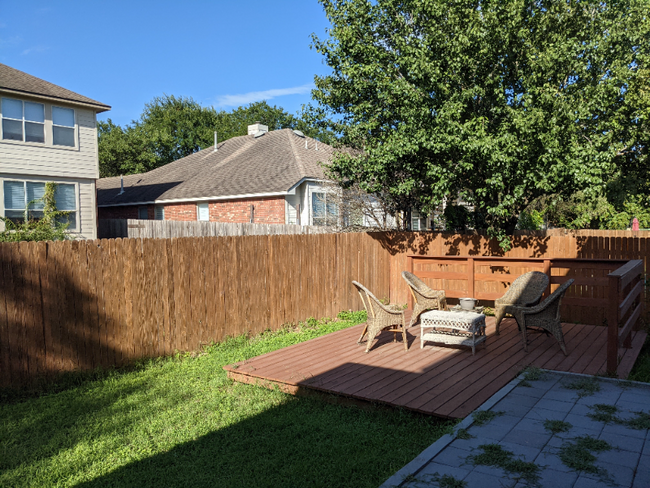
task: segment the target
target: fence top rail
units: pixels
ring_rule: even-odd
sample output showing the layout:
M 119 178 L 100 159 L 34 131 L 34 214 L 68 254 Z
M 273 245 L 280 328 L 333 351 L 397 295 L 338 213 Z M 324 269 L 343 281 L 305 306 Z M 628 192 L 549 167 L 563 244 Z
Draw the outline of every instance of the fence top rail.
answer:
M 622 279 L 628 275 L 635 276 L 643 272 L 643 260 L 629 260 L 624 265 L 610 273 L 608 276 L 613 277 L 618 277 L 622 278 Z
M 487 261 L 500 261 L 523 262 L 540 262 L 549 261 L 552 263 L 556 263 L 567 262 L 571 263 L 575 262 L 584 263 L 627 263 L 631 261 L 624 259 L 614 259 L 592 258 L 538 258 L 516 257 L 482 256 L 436 256 L 413 254 L 407 254 L 407 258 L 422 259 L 439 259 L 462 260 L 467 260 L 469 259 Z

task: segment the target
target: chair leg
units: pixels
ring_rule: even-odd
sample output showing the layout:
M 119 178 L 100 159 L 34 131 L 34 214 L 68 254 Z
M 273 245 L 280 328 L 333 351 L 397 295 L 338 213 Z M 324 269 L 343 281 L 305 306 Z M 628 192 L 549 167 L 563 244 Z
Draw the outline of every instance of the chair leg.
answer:
M 402 334 L 404 345 L 405 351 L 409 350 L 408 349 L 408 345 L 406 335 L 406 328 L 405 324 L 404 317 L 402 317 Z
M 500 333 L 500 324 L 505 315 L 505 311 L 503 307 L 496 306 L 495 309 L 496 332 L 497 335 L 501 334 Z
M 425 310 L 425 309 L 421 307 L 419 303 L 416 302 L 414 306 L 409 326 L 410 327 L 414 326 L 417 322 L 419 318 L 419 317 Z
M 368 337 L 367 346 L 365 352 L 366 353 L 368 353 L 372 344 L 373 341 L 380 331 L 377 331 L 372 329 L 368 331 Z
M 558 324 L 558 326 L 552 331 L 553 335 L 559 343 L 562 351 L 566 357 L 568 354 L 566 348 L 562 330 L 561 325 L 562 324 Z
M 357 344 L 360 344 L 362 342 L 363 338 L 367 331 L 368 327 L 367 322 L 362 333 L 358 341 L 357 340 Z
M 521 330 L 522 338 L 525 352 L 528 352 L 527 337 L 527 331 L 524 317 L 515 316 L 515 318 Z

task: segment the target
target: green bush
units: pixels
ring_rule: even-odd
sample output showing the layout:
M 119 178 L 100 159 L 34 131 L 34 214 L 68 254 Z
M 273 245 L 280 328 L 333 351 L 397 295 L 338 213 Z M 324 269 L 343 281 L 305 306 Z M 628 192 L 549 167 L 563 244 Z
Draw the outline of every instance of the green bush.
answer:
M 69 224 L 64 224 L 59 221 L 60 217 L 65 217 L 69 213 L 57 210 L 54 196 L 57 184 L 49 182 L 45 186 L 45 192 L 42 198 L 29 203 L 25 212 L 24 222 L 20 223 L 15 223 L 7 218 L 1 216 L 0 219 L 5 223 L 5 230 L 0 232 L 0 242 L 39 241 L 49 241 L 64 240 L 70 237 L 65 231 Z M 29 219 L 29 210 L 34 204 L 42 201 L 44 205 L 43 212 L 43 217 L 40 219 Z

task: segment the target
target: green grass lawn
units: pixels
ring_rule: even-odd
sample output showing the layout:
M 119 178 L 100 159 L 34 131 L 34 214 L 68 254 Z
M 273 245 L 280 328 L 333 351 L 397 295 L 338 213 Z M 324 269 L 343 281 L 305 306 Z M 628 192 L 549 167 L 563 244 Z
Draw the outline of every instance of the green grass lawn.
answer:
M 239 337 L 211 346 L 198 355 L 152 360 L 129 370 L 96 372 L 91 375 L 78 375 L 34 393 L 9 396 L 5 391 L 0 406 L 0 487 L 24 486 L 215 487 L 307 487 L 376 487 L 443 434 L 450 431 L 453 424 L 405 411 L 378 406 L 365 408 L 337 405 L 319 398 L 294 397 L 280 392 L 232 382 L 226 376 L 223 366 L 365 321 L 365 313 L 341 313 L 338 320 L 309 321 L 297 327 L 250 338 Z

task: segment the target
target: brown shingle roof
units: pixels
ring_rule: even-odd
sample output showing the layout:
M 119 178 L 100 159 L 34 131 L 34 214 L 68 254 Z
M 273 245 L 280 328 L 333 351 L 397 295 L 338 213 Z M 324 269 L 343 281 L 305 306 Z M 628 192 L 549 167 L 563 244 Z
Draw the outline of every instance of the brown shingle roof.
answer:
M 32 96 L 63 100 L 74 103 L 93 107 L 98 112 L 109 111 L 111 107 L 102 103 L 71 91 L 3 64 L 0 64 L 0 90 L 8 91 Z
M 257 139 L 251 135 L 236 137 L 219 144 L 217 152 L 211 147 L 146 173 L 124 176 L 124 193 L 120 195 L 120 177 L 103 178 L 97 181 L 98 205 L 103 206 L 170 200 L 189 201 L 197 199 L 235 197 L 246 195 L 272 194 L 284 194 L 304 178 L 324 179 L 324 173 L 319 162 L 329 162 L 334 151 L 332 147 L 307 137 L 300 137 L 288 128 L 269 132 Z

